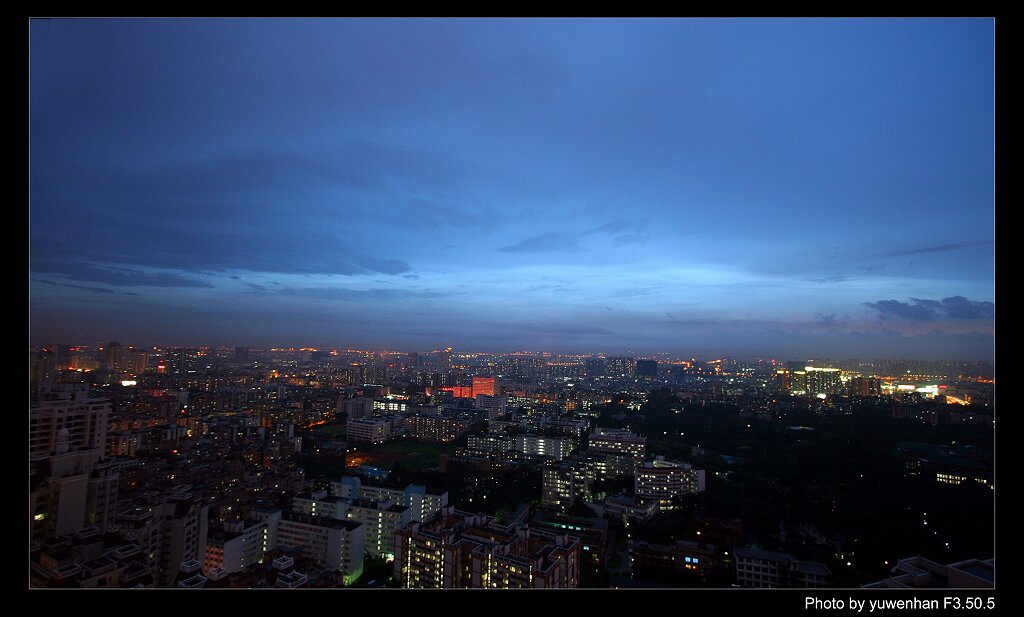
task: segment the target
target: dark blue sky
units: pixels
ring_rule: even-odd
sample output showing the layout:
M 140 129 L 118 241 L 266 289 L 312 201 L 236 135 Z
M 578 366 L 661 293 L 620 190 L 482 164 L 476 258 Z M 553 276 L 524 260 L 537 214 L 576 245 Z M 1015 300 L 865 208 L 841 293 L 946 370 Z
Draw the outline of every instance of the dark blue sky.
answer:
M 447 345 L 477 350 L 627 351 L 780 356 L 992 358 L 994 318 L 994 25 L 992 19 L 770 20 L 153 20 L 33 20 L 30 25 L 31 332 L 34 343 L 120 340 L 127 344 L 329 345 L 426 349 Z

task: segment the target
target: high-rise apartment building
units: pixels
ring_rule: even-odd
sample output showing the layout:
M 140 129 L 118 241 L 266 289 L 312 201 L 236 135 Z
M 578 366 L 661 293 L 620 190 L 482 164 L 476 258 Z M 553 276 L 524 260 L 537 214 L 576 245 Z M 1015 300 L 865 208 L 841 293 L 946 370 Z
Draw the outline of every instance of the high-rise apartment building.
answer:
M 475 407 L 479 410 L 481 410 L 488 420 L 500 419 L 506 414 L 507 408 L 507 397 L 503 396 L 492 396 L 478 393 L 474 388 L 475 398 Z
M 656 377 L 658 370 L 658 362 L 654 360 L 647 360 L 642 359 L 636 360 L 635 367 L 636 375 L 642 377 Z
M 363 523 L 365 530 L 365 550 L 372 555 L 388 559 L 394 557 L 395 536 L 398 531 L 411 521 L 412 509 L 408 506 L 395 503 L 389 500 L 358 499 L 350 499 L 346 516 L 347 520 Z
M 630 357 L 609 357 L 605 359 L 605 375 L 613 377 L 631 377 L 635 375 L 636 371 L 636 362 L 634 358 Z
M 144 351 L 129 349 L 125 354 L 125 372 L 133 376 L 139 376 L 147 370 L 148 366 L 148 354 Z
M 30 387 L 34 394 L 42 385 L 54 382 L 57 367 L 55 355 L 52 348 L 48 347 L 41 350 L 31 352 L 30 361 Z
M 110 342 L 105 349 L 106 369 L 111 372 L 116 373 L 124 372 L 125 367 L 125 351 L 119 342 Z
M 101 450 L 94 448 L 58 451 L 49 456 L 33 458 L 30 468 L 30 532 L 33 539 L 71 534 L 86 526 L 95 525 L 105 531 L 113 522 L 113 513 L 116 507 L 118 474 L 113 471 L 110 464 L 101 462 Z
M 105 399 L 90 397 L 87 384 L 48 384 L 40 387 L 37 400 L 30 404 L 30 534 L 35 539 L 73 533 L 89 525 L 95 525 L 104 531 L 112 522 L 117 496 L 118 475 L 109 464 L 102 463 L 107 443 L 107 429 L 111 403 Z
M 197 499 L 185 485 L 179 485 L 176 490 L 159 498 L 159 503 L 153 504 L 153 511 L 159 522 L 160 528 L 160 541 L 158 567 L 158 579 L 160 586 L 170 586 L 177 575 L 181 562 L 197 560 L 201 563 L 205 556 L 208 532 L 208 505 Z
M 810 366 L 805 367 L 807 384 L 807 393 L 815 395 L 824 394 L 835 394 L 841 392 L 843 385 L 841 381 L 841 369 L 835 368 L 815 367 Z
M 879 379 L 871 377 L 863 377 L 859 376 L 851 379 L 847 384 L 847 391 L 850 395 L 867 397 L 868 396 L 881 396 L 881 383 Z
M 374 412 L 373 405 L 373 399 L 369 397 L 356 397 L 354 398 L 339 398 L 336 409 L 337 413 L 346 413 L 348 420 L 372 417 Z
M 115 524 L 125 538 L 139 546 L 143 563 L 153 569 L 157 586 L 169 586 L 174 582 L 182 562 L 192 560 L 201 563 L 205 556 L 208 525 L 208 505 L 196 499 L 188 485 L 180 485 L 170 492 L 148 494 L 117 514 Z
M 57 450 L 68 451 L 75 448 L 95 448 L 104 455 L 107 442 L 108 421 L 112 404 L 106 399 L 91 396 L 87 384 L 52 384 L 40 388 L 38 399 L 30 405 L 29 445 L 31 457 L 45 457 Z
M 542 505 L 564 511 L 570 508 L 577 500 L 588 501 L 592 499 L 590 487 L 594 477 L 593 469 L 589 468 L 586 462 L 578 461 L 548 461 L 542 469 Z

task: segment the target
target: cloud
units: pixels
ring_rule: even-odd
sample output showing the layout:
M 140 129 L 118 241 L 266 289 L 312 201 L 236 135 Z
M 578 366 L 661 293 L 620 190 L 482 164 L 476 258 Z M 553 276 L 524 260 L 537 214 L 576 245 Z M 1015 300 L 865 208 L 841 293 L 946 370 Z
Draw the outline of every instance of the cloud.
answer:
M 506 218 L 501 211 L 491 206 L 482 204 L 458 205 L 447 200 L 420 198 L 414 198 L 405 202 L 404 207 L 391 209 L 381 213 L 389 223 L 412 229 L 433 228 L 444 226 L 456 228 L 483 228 L 494 227 Z
M 978 241 L 959 243 L 951 243 L 935 245 L 915 249 L 887 252 L 880 255 L 890 257 L 897 256 L 904 256 L 933 253 L 949 252 L 977 246 L 991 244 L 991 241 L 985 240 L 983 241 Z
M 981 301 L 971 301 L 962 296 L 953 296 L 939 301 L 911 298 L 911 300 L 944 313 L 949 317 L 955 319 L 989 319 L 994 318 L 994 303 Z
M 863 303 L 868 307 L 879 311 L 881 318 L 886 319 L 892 317 L 914 321 L 932 321 L 940 317 L 944 317 L 952 319 L 989 319 L 994 318 L 994 303 L 985 301 L 971 301 L 962 296 L 954 296 L 938 300 L 910 298 L 910 302 L 902 302 L 895 300 L 886 300 Z
M 517 328 L 524 331 L 549 335 L 558 336 L 601 335 L 610 335 L 614 333 L 604 328 L 599 327 L 560 325 L 522 325 Z
M 644 223 L 635 221 L 613 221 L 580 231 L 565 231 L 549 232 L 526 238 L 515 243 L 498 248 L 502 252 L 526 253 L 531 252 L 568 252 L 581 250 L 580 241 L 584 238 L 596 235 L 606 235 L 609 242 L 616 246 L 620 246 L 643 243 L 645 236 L 640 233 Z
M 387 259 L 368 257 L 360 257 L 355 259 L 355 263 L 368 271 L 395 275 L 407 273 L 412 267 L 405 261 L 396 259 Z
M 830 283 L 845 282 L 850 280 L 850 277 L 844 274 L 836 274 L 829 276 L 808 278 L 807 280 L 811 282 L 820 283 Z
M 456 292 L 438 291 L 427 289 L 389 289 L 385 288 L 355 289 L 339 287 L 301 287 L 291 288 L 285 287 L 273 289 L 254 284 L 247 284 L 254 289 L 248 293 L 261 295 L 319 300 L 365 301 L 374 302 L 397 302 L 417 299 L 422 300 L 448 297 L 456 294 Z
M 73 253 L 80 261 L 164 270 L 222 272 L 238 277 L 238 271 L 319 274 L 361 275 L 371 272 L 398 274 L 411 271 L 410 264 L 396 255 L 375 255 L 372 234 L 352 236 L 338 221 L 375 228 L 408 222 L 415 229 L 446 224 L 457 227 L 493 225 L 502 214 L 490 206 L 456 206 L 451 202 L 476 201 L 458 190 L 465 171 L 476 167 L 426 148 L 351 142 L 333 151 L 260 150 L 231 152 L 211 157 L 181 157 L 162 161 L 107 164 L 81 161 L 59 166 L 42 162 L 33 165 L 31 241 L 34 255 L 54 254 L 61 247 L 74 247 Z M 417 193 L 446 195 L 445 200 L 409 196 Z M 380 209 L 382 199 L 393 205 Z
M 528 238 L 515 243 L 496 249 L 503 252 L 520 253 L 579 251 L 579 237 L 571 234 L 560 232 L 550 232 Z
M 666 291 L 666 287 L 662 285 L 648 285 L 646 286 L 642 286 L 630 287 L 624 290 L 624 296 L 631 297 L 649 295 L 662 293 Z
M 56 274 L 76 280 L 103 283 L 117 287 L 147 286 L 152 287 L 208 288 L 214 287 L 210 283 L 182 276 L 173 272 L 147 271 L 122 266 L 102 265 L 72 260 L 37 260 L 31 265 L 34 271 Z
M 612 242 L 615 246 L 638 245 L 643 243 L 646 238 L 639 234 L 622 234 L 624 235 L 619 235 L 612 238 Z
M 95 293 L 113 293 L 113 290 L 98 287 L 77 285 L 65 283 L 59 283 L 52 281 L 41 279 L 32 279 L 33 281 L 50 285 L 68 287 L 88 291 Z
M 893 317 L 915 321 L 931 321 L 935 319 L 935 311 L 929 307 L 916 303 L 905 303 L 894 300 L 882 300 L 874 303 L 868 302 L 865 305 L 880 312 L 882 319 Z
M 532 285 L 526 288 L 526 292 L 533 292 L 548 291 L 560 293 L 572 293 L 572 288 L 564 284 L 558 283 L 542 283 L 540 284 Z

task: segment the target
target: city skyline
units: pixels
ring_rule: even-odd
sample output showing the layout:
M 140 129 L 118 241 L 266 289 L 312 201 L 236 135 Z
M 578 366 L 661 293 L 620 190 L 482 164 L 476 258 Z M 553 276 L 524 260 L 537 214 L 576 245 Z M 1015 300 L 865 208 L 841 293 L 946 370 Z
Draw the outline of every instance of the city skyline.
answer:
M 854 361 L 869 365 L 875 362 L 903 362 L 973 364 L 993 366 L 989 360 L 976 360 L 964 357 L 908 357 L 883 354 L 869 357 L 858 357 L 845 354 L 837 350 L 836 354 L 819 354 L 812 356 L 788 356 L 783 354 L 747 355 L 734 355 L 723 353 L 690 353 L 666 351 L 637 352 L 631 349 L 609 350 L 552 351 L 547 349 L 524 347 L 500 350 L 477 348 L 436 347 L 432 349 L 385 347 L 358 347 L 339 345 L 269 345 L 265 346 L 190 344 L 140 344 L 136 341 L 121 339 L 113 341 L 61 341 L 31 346 L 32 351 L 52 351 L 57 348 L 78 353 L 93 354 L 104 352 L 112 345 L 116 345 L 118 350 L 129 350 L 143 352 L 165 352 L 182 349 L 222 353 L 242 350 L 255 353 L 316 353 L 350 355 L 355 354 L 386 355 L 439 355 L 447 353 L 454 357 L 469 359 L 516 356 L 571 359 L 600 358 L 625 358 L 648 359 L 663 363 L 685 362 L 689 361 L 714 362 L 725 360 L 761 363 L 813 362 L 847 363 Z
M 994 22 L 990 19 L 548 20 L 100 20 L 33 20 L 30 24 L 30 327 L 32 344 L 119 340 L 144 344 L 326 345 L 407 349 L 546 349 L 554 352 L 669 353 L 992 360 L 994 324 Z

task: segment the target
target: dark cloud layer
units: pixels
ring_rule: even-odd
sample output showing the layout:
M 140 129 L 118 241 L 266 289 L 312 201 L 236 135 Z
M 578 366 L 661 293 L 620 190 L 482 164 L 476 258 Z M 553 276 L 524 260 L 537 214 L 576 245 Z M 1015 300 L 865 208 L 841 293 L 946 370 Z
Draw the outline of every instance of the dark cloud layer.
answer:
M 108 285 L 122 287 L 132 286 L 213 288 L 213 284 L 172 273 L 145 271 L 126 267 L 97 265 L 71 260 L 57 260 L 39 259 L 32 263 L 33 271 L 51 273 L 78 280 L 104 283 Z
M 962 296 L 954 296 L 938 300 L 911 298 L 909 302 L 902 302 L 895 300 L 886 300 L 864 303 L 868 307 L 878 311 L 882 319 L 891 317 L 915 321 L 931 321 L 944 317 L 952 319 L 994 319 L 994 303 L 985 301 L 971 301 Z
M 191 271 L 243 270 L 269 272 L 356 275 L 369 273 L 402 274 L 412 269 L 404 259 L 370 255 L 351 243 L 362 238 L 336 223 L 371 218 L 373 211 L 325 194 L 334 188 L 361 187 L 367 182 L 386 184 L 390 174 L 435 183 L 435 159 L 422 152 L 412 153 L 364 144 L 349 145 L 342 153 L 267 151 L 236 153 L 205 159 L 169 160 L 144 166 L 102 166 L 90 160 L 56 167 L 42 162 L 33 166 L 33 249 L 75 245 L 73 260 L 78 260 L 76 276 L 82 276 L 88 262 Z M 439 217 L 458 225 L 462 219 L 451 207 Z
M 34 282 L 43 283 L 49 285 L 67 287 L 97 293 L 102 293 L 104 294 L 113 293 L 113 290 L 98 287 L 77 285 L 65 283 L 60 283 L 43 279 L 33 279 Z
M 30 21 L 30 257 L 33 329 L 37 335 L 202 343 L 201 334 L 245 344 L 260 337 L 278 342 L 389 344 L 529 345 L 586 342 L 603 349 L 627 349 L 638 340 L 675 350 L 694 344 L 747 346 L 757 328 L 779 333 L 763 345 L 790 341 L 785 315 L 819 315 L 812 325 L 840 341 L 851 326 L 845 316 L 867 298 L 898 298 L 868 304 L 888 322 L 870 324 L 914 333 L 922 322 L 985 330 L 994 307 L 960 298 L 988 299 L 994 257 L 982 245 L 993 233 L 993 25 L 990 20 L 846 20 L 92 19 Z M 635 315 L 673 316 L 645 326 L 618 312 L 623 304 Z
M 552 325 L 522 325 L 519 329 L 525 332 L 556 336 L 574 336 L 597 335 L 612 335 L 611 331 L 605 328 L 590 326 Z

